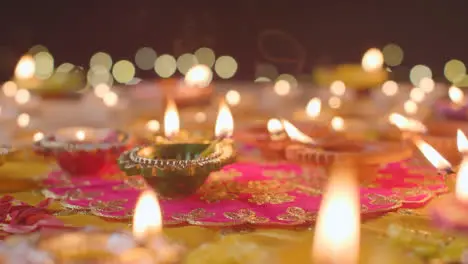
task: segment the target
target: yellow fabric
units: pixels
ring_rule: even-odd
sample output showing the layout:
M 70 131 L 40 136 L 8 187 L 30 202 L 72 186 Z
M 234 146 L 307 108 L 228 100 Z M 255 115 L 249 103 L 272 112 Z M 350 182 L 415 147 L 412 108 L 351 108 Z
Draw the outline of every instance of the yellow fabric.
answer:
M 313 233 L 310 229 L 294 230 L 266 229 L 254 230 L 217 230 L 191 226 L 174 228 L 167 228 L 163 231 L 172 239 L 183 242 L 190 249 L 186 263 L 192 264 L 207 263 L 213 264 L 220 263 L 232 264 L 237 263 L 283 263 L 291 263 L 295 264 L 310 263 L 310 256 Z M 388 239 L 382 238 L 389 226 L 396 223 L 412 228 L 433 231 L 425 209 L 408 211 L 414 215 L 401 215 L 408 210 L 389 214 L 370 220 L 366 220 L 362 225 L 361 247 L 363 263 L 422 263 L 413 256 L 402 253 L 402 247 L 396 245 Z M 35 204 L 45 198 L 37 191 L 40 186 L 34 179 L 38 179 L 50 169 L 50 165 L 43 162 L 9 162 L 0 168 L 0 179 L 3 192 L 11 194 L 16 198 L 31 204 Z M 130 228 L 130 223 L 114 222 L 106 221 L 98 217 L 89 215 L 74 214 L 65 216 L 57 216 L 68 225 L 79 226 L 96 226 L 107 229 L 115 229 Z M 60 205 L 53 204 L 52 208 L 60 209 Z M 249 231 L 243 235 L 241 231 Z

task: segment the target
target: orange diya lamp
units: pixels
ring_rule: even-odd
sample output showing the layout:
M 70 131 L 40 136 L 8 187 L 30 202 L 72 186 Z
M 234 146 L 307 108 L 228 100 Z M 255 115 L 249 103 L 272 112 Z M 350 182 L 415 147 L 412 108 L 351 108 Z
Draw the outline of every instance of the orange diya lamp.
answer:
M 285 130 L 293 142 L 286 147 L 285 152 L 286 159 L 290 161 L 300 163 L 304 165 L 317 166 L 324 167 L 327 171 L 333 163 L 337 163 L 346 162 L 352 159 L 357 165 L 357 176 L 361 182 L 369 182 L 373 180 L 377 174 L 378 169 L 385 164 L 402 160 L 409 158 L 412 154 L 412 149 L 402 144 L 390 142 L 377 142 L 350 140 L 343 136 L 317 140 L 306 135 L 286 121 L 284 121 Z M 339 126 L 335 124 L 335 129 Z M 341 124 L 341 122 L 336 123 Z
M 185 78 L 181 80 L 173 78 L 159 80 L 158 83 L 167 97 L 172 97 L 180 107 L 209 104 L 213 91 L 213 86 L 211 83 L 213 74 L 210 68 L 204 65 L 195 65 L 186 73 Z

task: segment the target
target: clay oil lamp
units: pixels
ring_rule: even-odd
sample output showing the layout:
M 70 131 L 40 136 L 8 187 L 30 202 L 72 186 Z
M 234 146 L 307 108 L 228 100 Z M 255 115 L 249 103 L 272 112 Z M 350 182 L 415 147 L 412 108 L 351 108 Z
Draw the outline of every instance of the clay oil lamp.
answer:
M 336 137 L 323 140 L 316 140 L 306 135 L 297 129 L 292 129 L 286 120 L 284 123 L 286 131 L 288 135 L 294 143 L 287 146 L 285 153 L 287 160 L 305 165 L 324 167 L 327 170 L 335 162 L 339 163 L 349 160 L 353 160 L 357 165 L 357 175 L 361 182 L 369 182 L 373 180 L 377 174 L 378 169 L 383 165 L 392 162 L 403 160 L 409 158 L 412 154 L 412 149 L 399 143 L 389 142 L 374 142 L 351 140 L 344 137 Z
M 443 99 L 438 100 L 435 104 L 435 112 L 439 115 L 448 119 L 468 121 L 468 105 L 463 91 L 459 88 L 455 86 L 451 86 L 448 91 L 449 100 Z
M 105 167 L 115 162 L 117 158 L 127 147 L 129 137 L 127 133 L 119 130 L 104 128 L 78 127 L 66 127 L 58 130 L 50 136 L 46 136 L 37 142 L 36 146 L 38 150 L 44 153 L 51 153 L 56 160 L 61 169 L 70 176 L 89 176 L 100 172 Z
M 204 65 L 196 65 L 187 71 L 184 79 L 180 80 L 172 78 L 170 79 L 164 79 L 158 82 L 158 84 L 162 89 L 167 97 L 173 98 L 179 107 L 184 107 L 209 104 L 213 91 L 213 84 L 211 84 L 213 74 L 210 68 Z
M 133 220 L 133 233 L 122 230 L 113 231 L 96 229 L 56 230 L 48 232 L 42 232 L 27 236 L 19 237 L 11 237 L 0 244 L 0 257 L 3 263 L 8 264 L 31 263 L 31 259 L 36 263 L 70 263 L 93 264 L 130 264 L 141 263 L 164 264 L 175 264 L 182 263 L 186 250 L 182 245 L 169 239 L 163 234 L 161 209 L 155 194 L 150 190 L 145 190 L 140 196 L 136 204 Z
M 451 179 L 455 172 L 454 171 L 452 164 L 448 161 L 433 147 L 422 139 L 417 137 L 412 139 L 414 144 L 427 161 L 434 167 L 447 183 L 449 185 Z M 460 148 L 464 148 L 462 145 Z

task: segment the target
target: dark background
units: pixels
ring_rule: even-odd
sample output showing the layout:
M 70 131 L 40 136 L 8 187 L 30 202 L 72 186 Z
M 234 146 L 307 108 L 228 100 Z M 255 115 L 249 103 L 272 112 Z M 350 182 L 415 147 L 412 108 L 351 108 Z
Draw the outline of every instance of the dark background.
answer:
M 74 1 L 70 0 L 54 1 L 11 1 L 3 0 L 0 9 L 0 78 L 9 78 L 19 57 L 32 46 L 38 44 L 46 45 L 54 56 L 57 65 L 65 61 L 86 66 L 92 54 L 101 50 L 110 53 L 115 60 L 124 58 L 132 60 L 137 49 L 143 46 L 153 47 L 158 54 L 182 52 L 174 50 L 174 39 L 185 39 L 189 51 L 194 51 L 192 46 L 209 45 L 220 55 L 229 54 L 239 61 L 238 79 L 253 79 L 255 63 L 264 60 L 257 47 L 257 36 L 263 29 L 280 29 L 295 37 L 307 50 L 305 72 L 310 72 L 313 66 L 325 61 L 330 63 L 359 62 L 364 51 L 371 47 L 382 47 L 391 41 L 401 46 L 405 53 L 403 65 L 409 67 L 421 63 L 430 66 L 436 76 L 442 76 L 444 63 L 453 58 L 468 62 L 468 4 L 466 0 L 453 0 L 359 1 L 355 0 L 331 1 L 296 1 L 274 0 L 266 1 L 246 0 L 200 1 L 114 0 Z M 268 43 L 274 52 L 295 55 L 289 44 L 271 39 Z M 283 72 L 293 72 L 295 68 L 287 64 L 278 65 Z M 145 77 L 155 76 L 153 71 L 137 75 Z

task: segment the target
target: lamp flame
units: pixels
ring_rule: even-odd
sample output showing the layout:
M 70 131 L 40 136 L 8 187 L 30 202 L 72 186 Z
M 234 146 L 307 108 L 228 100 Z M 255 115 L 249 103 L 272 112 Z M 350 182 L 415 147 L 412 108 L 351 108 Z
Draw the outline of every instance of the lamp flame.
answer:
M 338 131 L 343 131 L 345 126 L 344 119 L 342 117 L 336 116 L 337 117 L 333 117 L 333 119 L 331 121 L 331 125 L 333 129 L 333 130 Z
M 364 70 L 364 71 L 369 72 L 377 70 L 382 68 L 384 60 L 383 54 L 380 50 L 375 48 L 370 48 L 364 55 L 361 63 Z
M 423 140 L 418 138 L 413 139 L 413 140 L 415 144 L 420 151 L 427 160 L 436 168 L 441 170 L 451 168 L 451 164 L 438 152 L 430 145 Z
M 302 132 L 287 120 L 282 120 L 283 126 L 286 132 L 286 133 L 290 139 L 296 141 L 306 144 L 313 144 L 317 143 L 313 139 Z
M 224 101 L 221 101 L 216 121 L 215 128 L 215 135 L 216 137 L 220 137 L 225 136 L 230 137 L 233 135 L 234 127 L 234 122 L 233 117 L 229 108 Z
M 463 91 L 459 88 L 455 86 L 451 86 L 448 91 L 448 94 L 451 101 L 456 104 L 462 104 L 464 101 L 464 95 Z
M 320 115 L 321 111 L 321 100 L 318 98 L 312 98 L 308 103 L 306 107 L 306 112 L 307 116 L 314 119 L 318 117 Z
M 275 118 L 271 118 L 273 119 L 269 119 L 267 125 L 267 129 L 270 134 L 276 134 L 282 132 L 284 129 L 283 125 L 280 120 L 279 120 Z
M 140 241 L 145 240 L 149 236 L 161 233 L 162 227 L 162 219 L 160 206 L 155 193 L 151 190 L 147 190 L 142 193 L 139 198 L 137 202 L 133 219 L 133 234 L 136 239 Z
M 180 129 L 180 123 L 179 116 L 176 104 L 175 103 L 172 99 L 167 100 L 167 104 L 164 117 L 164 135 L 168 138 L 172 137 L 178 134 Z
M 80 141 L 81 141 L 85 140 L 86 136 L 86 135 L 85 131 L 82 130 L 78 130 L 75 134 L 76 139 Z
M 17 64 L 15 70 L 15 77 L 21 79 L 26 79 L 31 78 L 34 76 L 35 72 L 35 62 L 32 56 L 28 55 L 26 55 L 22 57 L 21 58 Z
M 463 153 L 467 153 L 468 151 L 468 139 L 464 133 L 459 129 L 457 131 L 457 147 L 459 152 Z
M 468 160 L 466 157 L 462 162 L 459 169 L 457 176 L 456 184 L 455 189 L 455 195 L 458 200 L 462 202 L 468 202 Z
M 333 263 L 354 264 L 358 263 L 359 258 L 360 222 L 360 211 L 359 190 L 353 168 L 337 166 L 332 168 L 331 176 L 320 207 L 316 224 L 314 240 L 312 251 L 314 263 Z
M 421 133 L 425 133 L 427 130 L 426 126 L 420 122 L 414 119 L 408 118 L 400 114 L 394 113 L 392 113 L 389 117 L 389 122 L 397 127 L 401 130 L 404 131 Z
M 210 83 L 212 79 L 212 72 L 210 68 L 208 66 L 200 64 L 201 65 L 196 65 L 189 69 L 185 76 L 184 80 L 185 84 L 191 87 L 195 87 L 202 88 L 207 87 Z

